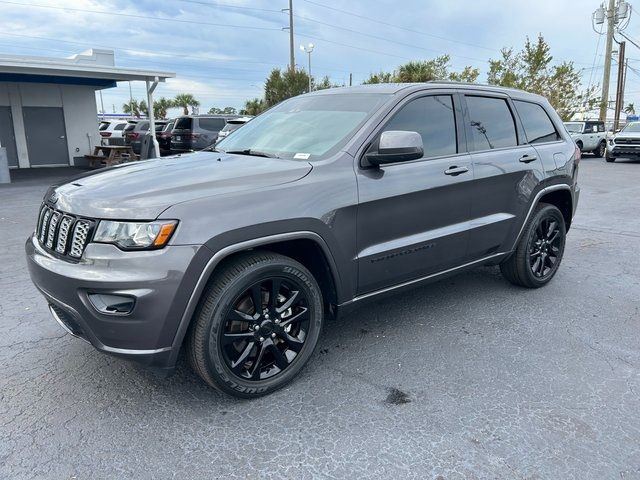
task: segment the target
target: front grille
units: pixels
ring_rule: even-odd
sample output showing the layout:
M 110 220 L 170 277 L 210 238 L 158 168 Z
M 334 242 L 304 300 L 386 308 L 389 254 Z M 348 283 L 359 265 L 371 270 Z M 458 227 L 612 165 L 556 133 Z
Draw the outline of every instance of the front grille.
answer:
M 617 138 L 614 140 L 616 145 L 640 145 L 640 138 L 637 139 L 633 138 Z
M 75 259 L 79 259 L 82 255 L 90 238 L 95 221 L 89 219 L 77 217 L 54 209 L 43 203 L 39 214 L 36 235 L 41 245 L 48 250 L 57 254 Z

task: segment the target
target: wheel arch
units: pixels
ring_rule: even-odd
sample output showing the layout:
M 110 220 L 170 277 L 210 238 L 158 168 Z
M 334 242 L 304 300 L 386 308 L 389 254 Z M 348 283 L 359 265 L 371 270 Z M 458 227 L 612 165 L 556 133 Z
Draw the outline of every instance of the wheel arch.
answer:
M 557 184 L 543 188 L 536 194 L 522 223 L 511 250 L 515 249 L 524 231 L 524 229 L 530 217 L 538 204 L 542 202 L 554 205 L 561 211 L 565 220 L 567 232 L 571 225 L 573 210 L 573 198 L 571 188 L 568 184 Z
M 299 231 L 272 235 L 240 242 L 225 247 L 217 251 L 206 264 L 192 292 L 179 324 L 172 346 L 172 354 L 171 361 L 175 362 L 195 312 L 206 286 L 219 268 L 237 255 L 251 251 L 258 251 L 262 250 L 271 251 L 290 257 L 304 265 L 314 276 L 318 282 L 323 294 L 325 305 L 329 307 L 338 303 L 340 290 L 342 285 L 336 263 L 327 244 L 319 234 L 311 231 Z
M 544 194 L 538 200 L 537 204 L 542 203 L 550 204 L 556 206 L 561 212 L 564 218 L 567 232 L 569 231 L 572 222 L 573 204 L 573 200 L 571 192 L 568 188 L 563 188 L 561 189 L 557 189 Z

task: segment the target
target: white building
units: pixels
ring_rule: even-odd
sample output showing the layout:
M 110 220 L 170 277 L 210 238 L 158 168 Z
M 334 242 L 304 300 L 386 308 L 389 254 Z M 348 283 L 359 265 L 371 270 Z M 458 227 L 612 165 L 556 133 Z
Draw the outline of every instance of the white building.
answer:
M 93 49 L 65 59 L 55 58 L 15 56 L 0 56 L 0 147 L 5 148 L 10 168 L 25 168 L 55 166 L 84 165 L 84 155 L 93 153 L 93 147 L 100 142 L 95 94 L 97 90 L 115 87 L 117 81 L 145 81 L 147 88 L 148 104 L 152 103 L 152 95 L 157 83 L 176 76 L 174 73 L 128 69 L 115 67 L 113 51 Z

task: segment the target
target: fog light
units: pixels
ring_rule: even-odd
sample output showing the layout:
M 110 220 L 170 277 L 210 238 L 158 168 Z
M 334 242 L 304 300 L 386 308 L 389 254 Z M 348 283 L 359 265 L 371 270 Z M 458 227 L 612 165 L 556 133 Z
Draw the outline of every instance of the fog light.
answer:
M 107 294 L 88 294 L 88 297 L 93 307 L 99 312 L 105 314 L 109 314 L 124 315 L 129 313 L 133 310 L 135 303 L 135 298 L 127 296 Z

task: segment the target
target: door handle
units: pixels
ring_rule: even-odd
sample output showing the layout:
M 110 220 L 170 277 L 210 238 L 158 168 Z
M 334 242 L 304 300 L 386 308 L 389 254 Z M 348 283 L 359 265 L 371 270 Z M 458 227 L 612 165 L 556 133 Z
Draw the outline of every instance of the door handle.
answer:
M 461 167 L 456 166 L 452 166 L 443 172 L 446 176 L 447 175 L 455 176 L 468 172 L 468 168 L 463 166 Z
M 519 160 L 520 162 L 525 163 L 529 163 L 533 161 L 537 160 L 537 157 L 532 155 L 523 155 Z

